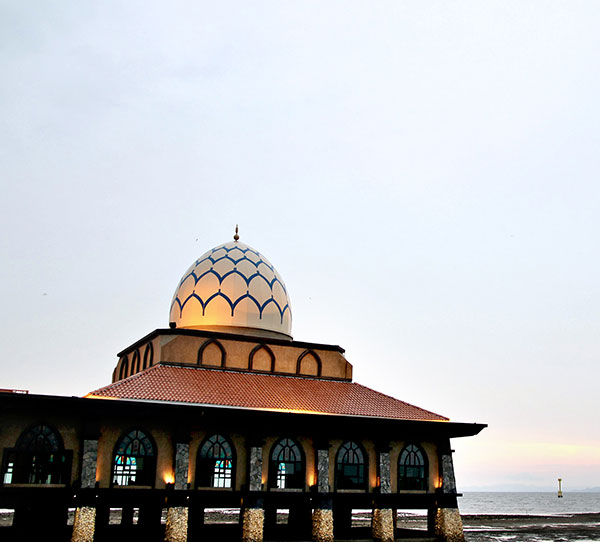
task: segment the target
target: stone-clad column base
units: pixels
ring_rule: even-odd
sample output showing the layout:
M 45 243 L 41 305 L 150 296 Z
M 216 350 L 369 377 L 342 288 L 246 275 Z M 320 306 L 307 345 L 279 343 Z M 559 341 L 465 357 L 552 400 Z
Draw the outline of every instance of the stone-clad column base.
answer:
M 435 523 L 435 534 L 443 539 L 444 542 L 465 542 L 462 519 L 461 518 L 458 508 L 441 508 L 436 510 Z
M 96 508 L 94 507 L 81 507 L 76 509 L 75 514 L 71 542 L 93 542 L 95 530 Z
M 167 513 L 165 535 L 165 542 L 187 542 L 188 524 L 188 507 L 169 507 Z
M 260 508 L 245 508 L 243 514 L 242 538 L 243 542 L 263 542 L 264 513 L 264 509 Z
M 372 532 L 373 540 L 377 542 L 394 542 L 394 526 L 393 511 L 390 509 L 373 509 L 372 528 Z
M 315 542 L 334 542 L 333 519 L 333 513 L 331 509 L 315 509 L 312 516 L 312 540 Z

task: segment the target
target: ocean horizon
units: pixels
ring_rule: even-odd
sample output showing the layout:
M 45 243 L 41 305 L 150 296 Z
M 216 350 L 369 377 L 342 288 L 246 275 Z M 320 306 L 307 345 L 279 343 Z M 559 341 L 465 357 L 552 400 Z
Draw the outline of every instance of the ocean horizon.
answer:
M 459 509 L 463 515 L 551 515 L 600 513 L 600 492 L 564 492 L 562 498 L 558 498 L 557 492 L 525 492 L 483 491 L 473 492 L 465 491 L 459 499 Z

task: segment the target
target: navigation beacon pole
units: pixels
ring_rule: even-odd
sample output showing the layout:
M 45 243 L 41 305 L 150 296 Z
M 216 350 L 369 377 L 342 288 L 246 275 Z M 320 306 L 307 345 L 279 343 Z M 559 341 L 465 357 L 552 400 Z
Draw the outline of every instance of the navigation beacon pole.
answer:
M 558 478 L 558 493 L 557 497 L 560 498 L 564 497 L 563 496 L 561 484 L 562 480 L 561 478 Z

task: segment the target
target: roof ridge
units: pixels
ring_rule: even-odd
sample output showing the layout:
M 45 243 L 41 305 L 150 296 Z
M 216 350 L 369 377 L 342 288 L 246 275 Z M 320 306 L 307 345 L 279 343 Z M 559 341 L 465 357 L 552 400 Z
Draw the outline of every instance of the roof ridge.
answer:
M 174 362 L 160 362 L 155 366 L 171 367 L 188 369 L 201 370 L 224 373 L 235 374 L 248 374 L 257 376 L 289 378 L 295 379 L 327 382 L 354 383 L 350 380 L 341 379 L 330 377 L 325 378 L 312 375 L 304 375 L 280 373 L 275 374 L 268 372 L 261 372 L 244 369 L 227 368 L 217 367 L 210 367 L 186 364 Z

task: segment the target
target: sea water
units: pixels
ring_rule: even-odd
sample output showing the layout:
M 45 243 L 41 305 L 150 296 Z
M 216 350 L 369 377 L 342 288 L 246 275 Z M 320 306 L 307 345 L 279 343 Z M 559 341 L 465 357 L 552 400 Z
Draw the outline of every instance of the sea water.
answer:
M 594 513 L 600 513 L 600 492 L 594 493 L 564 492 L 562 499 L 557 497 L 557 493 L 543 492 L 465 492 L 459 500 L 459 506 L 461 514 L 510 515 L 552 515 Z

